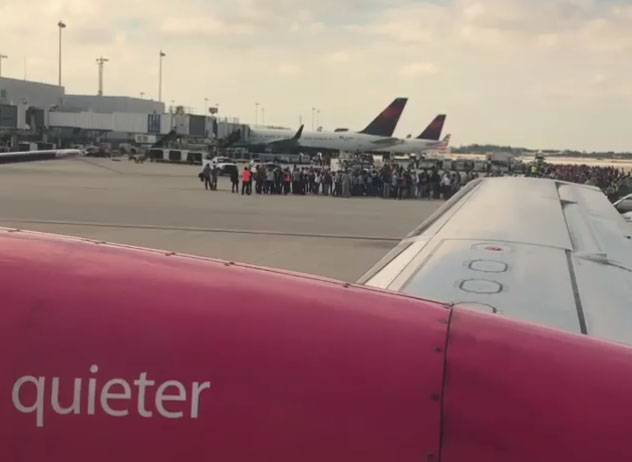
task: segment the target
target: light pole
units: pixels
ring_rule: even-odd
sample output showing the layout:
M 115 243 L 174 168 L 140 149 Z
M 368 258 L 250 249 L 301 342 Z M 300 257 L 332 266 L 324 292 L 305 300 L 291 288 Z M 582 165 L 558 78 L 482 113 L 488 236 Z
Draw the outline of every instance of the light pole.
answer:
M 207 114 L 209 109 L 208 102 L 209 99 L 205 97 L 204 100 L 204 104 L 203 115 Z
M 103 72 L 104 64 L 108 62 L 110 60 L 109 59 L 101 57 L 96 60 L 99 68 L 98 96 L 103 96 Z
M 67 27 L 65 23 L 61 20 L 58 23 L 59 33 L 59 37 L 58 60 L 58 85 L 62 87 L 62 30 Z
M 167 55 L 161 50 L 160 49 L 159 58 L 159 82 L 158 97 L 158 101 L 162 103 L 162 76 L 163 62 L 163 58 Z
M 312 107 L 311 112 L 311 128 L 313 132 L 314 130 L 315 114 L 316 108 Z
M 316 125 L 317 129 L 320 129 L 321 125 L 320 124 L 320 118 L 321 110 L 319 109 L 317 109 L 316 118 Z
M 265 109 L 263 106 L 261 110 L 262 114 L 262 124 L 265 125 Z
M 260 103 L 256 102 L 255 105 L 255 125 L 258 125 L 258 121 L 259 109 Z
M 7 59 L 8 59 L 8 56 L 3 54 L 0 54 L 0 77 L 2 77 L 2 60 Z

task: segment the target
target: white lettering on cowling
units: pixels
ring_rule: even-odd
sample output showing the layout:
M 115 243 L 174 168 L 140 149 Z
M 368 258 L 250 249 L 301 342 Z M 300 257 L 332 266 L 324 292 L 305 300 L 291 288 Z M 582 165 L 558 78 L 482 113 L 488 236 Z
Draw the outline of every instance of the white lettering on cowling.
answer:
M 96 379 L 90 377 L 88 388 L 88 409 L 87 413 L 90 415 L 94 415 L 95 411 L 96 387 Z M 98 371 L 98 366 L 93 364 L 90 368 L 90 372 L 95 375 Z
M 201 383 L 197 382 L 193 382 L 192 390 L 191 413 L 191 418 L 194 419 L 198 418 L 199 409 L 200 395 L 204 390 L 208 390 L 211 386 L 210 382 L 205 382 Z
M 99 390 L 97 377 L 91 377 L 87 380 L 76 378 L 72 380 L 62 380 L 58 377 L 52 377 L 49 393 L 47 392 L 47 377 L 24 376 L 17 379 L 12 388 L 12 402 L 17 411 L 24 414 L 35 414 L 35 423 L 38 428 L 44 427 L 48 396 L 49 394 L 51 411 L 58 415 L 80 415 L 83 409 L 88 416 L 101 413 L 114 417 L 125 417 L 131 415 L 135 407 L 138 415 L 144 418 L 152 418 L 155 414 L 147 403 L 147 395 L 151 388 L 157 385 L 155 380 L 150 379 L 147 372 L 141 372 L 136 380 L 130 381 L 120 378 L 109 379 Z M 210 382 L 193 382 L 189 388 L 181 382 L 174 379 L 158 384 L 154 398 L 154 409 L 159 416 L 169 419 L 182 419 L 186 417 L 185 410 L 190 409 L 189 418 L 199 419 L 201 394 L 212 387 Z M 93 376 L 100 371 L 97 365 L 91 365 L 90 372 Z M 136 407 L 131 403 L 133 399 L 133 389 L 130 383 L 136 388 Z M 72 402 L 67 406 L 67 396 L 72 396 Z M 67 388 L 71 382 L 73 386 L 71 394 Z M 191 400 L 190 406 L 176 403 L 187 403 L 187 399 Z M 87 382 L 87 392 L 83 391 L 83 385 Z
M 163 417 L 171 419 L 179 419 L 183 417 L 183 411 L 177 411 L 171 412 L 164 407 L 164 402 L 167 401 L 182 402 L 186 400 L 186 391 L 183 385 L 177 381 L 172 380 L 165 382 L 158 388 L 155 399 L 155 405 L 158 411 Z M 167 395 L 166 392 L 169 387 L 178 389 L 177 395 Z
M 52 380 L 51 403 L 53 410 L 60 415 L 67 415 L 72 413 L 76 414 L 80 414 L 80 405 L 81 387 L 82 379 L 78 378 L 74 379 L 73 400 L 71 406 L 65 408 L 60 405 L 59 400 L 59 385 L 60 381 L 59 377 L 54 377 Z
M 145 405 L 146 388 L 155 385 L 155 381 L 147 380 L 147 374 L 148 373 L 144 372 L 139 375 L 139 379 L 134 381 L 134 385 L 138 387 L 138 407 L 137 407 L 139 415 L 143 417 L 148 418 L 152 417 L 153 413 L 146 410 Z
M 28 413 L 36 412 L 36 427 L 44 427 L 44 396 L 45 378 L 43 377 L 36 378 L 32 376 L 25 376 L 18 379 L 13 386 L 12 395 L 12 400 L 15 407 L 19 412 L 28 414 Z M 35 402 L 29 406 L 24 405 L 21 400 L 21 389 L 23 385 L 29 383 L 35 385 L 36 395 Z
M 115 417 L 123 417 L 129 414 L 129 410 L 115 410 L 110 407 L 109 400 L 127 400 L 131 399 L 131 389 L 128 383 L 122 379 L 112 379 L 105 384 L 101 392 L 100 402 L 102 408 L 106 414 Z M 119 386 L 123 389 L 123 393 L 115 393 L 110 391 L 110 389 L 115 386 Z

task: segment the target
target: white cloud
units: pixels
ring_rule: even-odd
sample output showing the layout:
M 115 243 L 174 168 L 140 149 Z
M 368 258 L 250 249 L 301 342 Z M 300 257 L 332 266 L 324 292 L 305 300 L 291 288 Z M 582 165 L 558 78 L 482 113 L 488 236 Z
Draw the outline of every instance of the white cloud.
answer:
M 327 58 L 330 62 L 337 64 L 348 63 L 351 59 L 351 54 L 345 51 L 338 51 L 328 55 Z
M 294 64 L 288 63 L 283 63 L 279 65 L 277 70 L 280 75 L 287 76 L 295 76 L 300 74 L 302 69 L 298 66 Z
M 421 62 L 419 63 L 413 63 L 404 65 L 400 70 L 400 75 L 406 78 L 413 78 L 424 77 L 434 75 L 439 72 L 439 68 L 435 64 L 428 62 Z
M 559 34 L 555 33 L 544 33 L 536 36 L 535 39 L 536 44 L 544 48 L 554 48 L 560 44 L 560 38 Z
M 28 78 L 54 83 L 57 73 L 57 20 L 64 19 L 69 26 L 64 32 L 64 81 L 70 92 L 96 92 L 96 57 L 103 55 L 111 59 L 106 68 L 106 92 L 113 94 L 157 94 L 157 53 L 165 48 L 164 94 L 186 106 L 200 106 L 205 97 L 218 101 L 226 114 L 252 118 L 254 101 L 265 102 L 270 121 L 283 125 L 296 125 L 299 114 L 308 114 L 312 106 L 321 107 L 329 126 L 361 127 L 393 96 L 410 96 L 409 108 L 402 118 L 399 133 L 417 132 L 435 113 L 446 111 L 456 142 L 485 141 L 544 146 L 632 149 L 632 133 L 625 127 L 632 118 L 632 92 L 627 78 L 632 72 L 632 27 L 632 5 L 594 0 L 349 0 L 218 0 L 211 2 L 200 0 L 49 0 L 40 3 L 34 16 L 32 0 L 0 0 L 0 52 L 11 57 L 3 63 L 3 74 L 22 78 L 24 57 L 28 58 Z
M 169 35 L 181 37 L 197 38 L 222 35 L 231 35 L 249 33 L 253 32 L 250 28 L 244 25 L 231 25 L 219 19 L 212 16 L 200 17 L 187 16 L 183 17 L 174 17 L 172 16 L 167 18 L 160 28 L 162 32 Z

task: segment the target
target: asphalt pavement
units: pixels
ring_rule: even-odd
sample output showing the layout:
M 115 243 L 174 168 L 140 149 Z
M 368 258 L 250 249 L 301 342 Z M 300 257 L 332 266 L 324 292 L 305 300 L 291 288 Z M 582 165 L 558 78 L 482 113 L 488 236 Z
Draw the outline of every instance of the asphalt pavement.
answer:
M 63 234 L 205 256 L 320 275 L 352 282 L 358 278 L 440 205 L 437 201 L 404 200 L 400 201 L 371 198 L 340 198 L 305 196 L 244 196 L 230 193 L 229 178 L 220 178 L 219 191 L 207 192 L 197 177 L 200 168 L 195 166 L 147 163 L 139 164 L 124 160 L 77 158 L 0 166 L 0 226 Z

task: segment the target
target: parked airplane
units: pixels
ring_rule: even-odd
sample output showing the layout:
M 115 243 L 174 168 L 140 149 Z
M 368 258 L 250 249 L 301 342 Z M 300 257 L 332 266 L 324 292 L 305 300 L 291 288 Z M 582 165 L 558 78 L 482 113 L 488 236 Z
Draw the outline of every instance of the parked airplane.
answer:
M 272 150 L 281 147 L 298 150 L 363 152 L 376 150 L 380 145 L 397 141 L 392 136 L 407 102 L 407 98 L 397 98 L 363 130 L 357 133 L 348 131 L 326 132 L 305 132 L 301 130 L 298 139 L 290 130 L 282 129 L 251 129 L 248 143 L 252 150 Z
M 447 150 L 447 145 L 446 141 L 449 142 L 449 137 L 440 142 L 441 135 L 446 118 L 446 115 L 442 114 L 436 117 L 420 135 L 413 139 L 395 139 L 389 144 L 388 142 L 382 147 L 376 150 L 379 152 L 389 152 L 393 154 L 422 154 L 429 151 L 436 151 Z
M 363 280 L 369 287 L 191 256 L 0 228 L 0 277 L 2 292 L 2 321 L 0 325 L 0 460 L 10 462 L 45 460 L 49 462 L 223 461 L 250 462 L 254 459 L 284 462 L 306 461 L 559 462 L 627 461 L 631 459 L 632 319 L 629 308 L 632 283 L 632 241 L 622 219 L 598 189 L 550 180 L 487 178 L 470 184 L 406 239 Z

